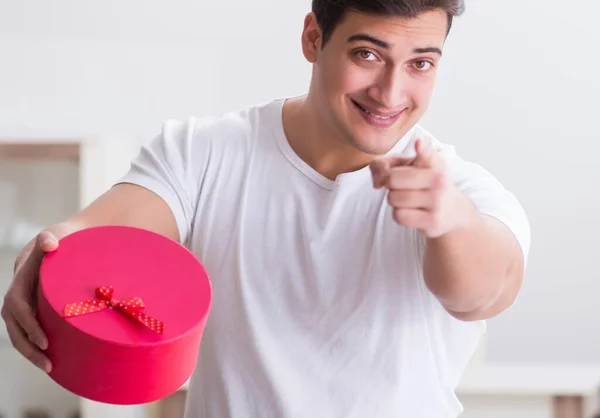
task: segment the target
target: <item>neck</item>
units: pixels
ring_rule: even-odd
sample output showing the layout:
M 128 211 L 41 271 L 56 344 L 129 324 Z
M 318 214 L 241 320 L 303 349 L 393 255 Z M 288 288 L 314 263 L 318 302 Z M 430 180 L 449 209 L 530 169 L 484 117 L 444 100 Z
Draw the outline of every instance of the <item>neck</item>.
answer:
M 352 147 L 343 141 L 341 134 L 334 131 L 324 119 L 323 115 L 319 110 L 319 106 L 309 92 L 307 96 L 289 99 L 285 102 L 283 110 L 283 122 L 285 134 L 291 147 L 297 155 L 320 174 L 332 180 L 341 174 L 358 170 L 369 165 L 377 156 L 366 154 Z

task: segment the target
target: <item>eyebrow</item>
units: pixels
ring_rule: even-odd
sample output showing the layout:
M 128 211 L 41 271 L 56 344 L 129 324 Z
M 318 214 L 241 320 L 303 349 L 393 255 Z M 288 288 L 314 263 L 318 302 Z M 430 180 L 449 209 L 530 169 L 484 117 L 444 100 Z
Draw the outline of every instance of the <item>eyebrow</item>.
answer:
M 381 48 L 386 49 L 390 49 L 390 44 L 387 42 L 367 34 L 360 33 L 350 36 L 347 41 L 350 43 L 364 41 L 371 43 Z M 432 53 L 436 53 L 442 56 L 442 50 L 437 47 L 425 47 L 423 48 L 415 48 L 413 51 L 414 54 Z

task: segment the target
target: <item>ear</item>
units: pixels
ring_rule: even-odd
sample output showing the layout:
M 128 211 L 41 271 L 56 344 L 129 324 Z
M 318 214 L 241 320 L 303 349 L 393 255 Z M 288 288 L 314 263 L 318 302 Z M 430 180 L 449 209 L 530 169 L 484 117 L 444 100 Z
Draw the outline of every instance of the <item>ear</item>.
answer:
M 303 53 L 308 62 L 312 64 L 316 62 L 321 48 L 322 35 L 321 30 L 316 18 L 315 14 L 311 12 L 305 18 L 301 41 Z

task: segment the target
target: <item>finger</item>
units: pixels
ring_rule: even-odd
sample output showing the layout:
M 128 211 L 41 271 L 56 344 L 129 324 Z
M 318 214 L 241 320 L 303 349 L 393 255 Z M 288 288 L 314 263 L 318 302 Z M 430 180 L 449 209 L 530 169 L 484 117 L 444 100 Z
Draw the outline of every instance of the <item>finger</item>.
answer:
M 391 156 L 389 157 L 381 158 L 377 159 L 371 163 L 370 167 L 373 178 L 373 183 L 375 188 L 379 188 L 384 186 L 386 181 L 389 176 L 390 170 L 396 167 L 409 166 L 413 162 L 414 158 L 410 158 L 401 156 Z
M 39 368 L 48 373 L 51 371 L 51 364 L 48 358 L 32 343 L 28 339 L 25 332 L 20 327 L 15 319 L 9 316 L 5 321 L 8 334 L 11 342 L 15 349 L 28 360 Z
M 16 321 L 26 334 L 29 340 L 42 350 L 47 349 L 48 343 L 46 336 L 42 329 L 33 312 L 33 309 L 23 300 L 13 300 L 10 305 L 10 311 Z
M 435 188 L 440 183 L 439 178 L 443 173 L 433 169 L 421 169 L 413 167 L 398 167 L 391 170 L 385 181 L 385 186 L 391 190 L 426 190 Z
M 415 160 L 413 164 L 418 167 L 429 167 L 431 159 L 433 155 L 433 148 L 429 144 L 425 144 L 421 139 L 417 139 L 415 143 L 415 149 L 416 155 Z
M 389 167 L 392 168 L 399 167 L 408 166 L 412 164 L 415 158 L 414 157 L 398 156 L 388 156 L 390 157 L 385 157 L 385 159 Z
M 26 283 L 33 283 L 37 282 L 37 278 L 44 255 L 48 252 L 54 251 L 58 248 L 59 242 L 55 235 L 48 231 L 42 231 L 36 238 L 36 240 L 30 253 L 25 256 L 24 259 L 19 262 L 19 266 L 15 268 L 16 276 L 22 277 L 18 280 Z M 30 291 L 36 291 L 33 287 Z
M 40 245 L 35 245 L 31 253 L 16 272 L 9 294 L 7 301 L 9 310 L 22 329 L 25 331 L 30 341 L 37 345 L 41 350 L 45 350 L 48 346 L 48 342 L 45 334 L 33 313 L 36 306 L 37 285 L 39 278 L 39 271 L 44 252 L 40 247 L 43 246 L 56 246 L 56 244 L 46 242 Z
M 36 255 L 40 256 L 40 262 L 44 252 L 45 253 L 53 251 L 58 248 L 59 241 L 53 233 L 49 231 L 42 231 L 37 237 L 35 246 L 34 251 L 37 249 L 40 253 L 36 254 Z
M 431 209 L 435 206 L 436 200 L 432 193 L 428 191 L 418 190 L 393 190 L 388 193 L 387 199 L 390 205 L 397 209 Z
M 430 167 L 431 168 L 441 168 L 445 167 L 445 162 L 442 156 L 435 147 L 431 144 L 427 144 L 423 141 L 417 141 L 417 144 L 415 144 L 415 148 L 419 150 L 415 159 L 414 166 L 424 168 Z
M 425 229 L 428 224 L 430 215 L 428 211 L 420 209 L 415 209 L 397 208 L 393 210 L 393 217 L 395 221 L 399 224 L 408 228 Z
M 19 269 L 16 269 L 16 273 L 20 278 L 18 281 L 25 283 L 29 283 L 28 290 L 30 294 L 23 294 L 24 297 L 30 297 L 37 292 L 36 286 L 42 261 L 46 253 L 51 252 L 57 249 L 59 245 L 59 241 L 55 234 L 47 230 L 45 230 L 38 234 L 35 243 L 30 253 L 21 265 Z M 34 298 L 32 301 L 32 306 L 36 303 Z
M 384 159 L 377 159 L 371 163 L 369 167 L 372 175 L 373 187 L 377 189 L 383 187 L 389 174 L 389 166 L 388 162 Z
M 415 143 L 415 150 L 417 154 L 414 161 L 412 165 L 421 168 L 425 168 L 444 167 L 444 161 L 439 153 L 432 144 L 427 144 L 423 141 L 419 139 Z

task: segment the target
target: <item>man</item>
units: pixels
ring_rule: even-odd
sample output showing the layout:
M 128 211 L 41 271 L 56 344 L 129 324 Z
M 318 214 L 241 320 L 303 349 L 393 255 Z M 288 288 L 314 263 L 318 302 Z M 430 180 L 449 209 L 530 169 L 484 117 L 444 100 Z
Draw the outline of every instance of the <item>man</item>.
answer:
M 521 285 L 530 238 L 528 221 L 516 198 L 480 166 L 462 160 L 450 146 L 442 144 L 417 124 L 428 106 L 446 37 L 454 17 L 462 12 L 462 0 L 313 0 L 312 11 L 305 19 L 301 42 L 305 58 L 314 65 L 311 84 L 307 96 L 278 100 L 216 117 L 165 122 L 162 134 L 142 149 L 127 175 L 100 199 L 64 222 L 50 227 L 23 250 L 16 263 L 14 281 L 6 296 L 2 313 L 15 348 L 45 371 L 52 367 L 42 353 L 48 343 L 34 318 L 31 293 L 43 253 L 57 248 L 59 238 L 79 229 L 106 224 L 130 225 L 150 229 L 185 244 L 203 261 L 213 280 L 214 300 L 188 399 L 186 418 L 307 417 L 402 417 L 419 418 L 456 417 L 462 408 L 453 391 L 485 328 L 484 320 L 498 314 L 513 304 Z

